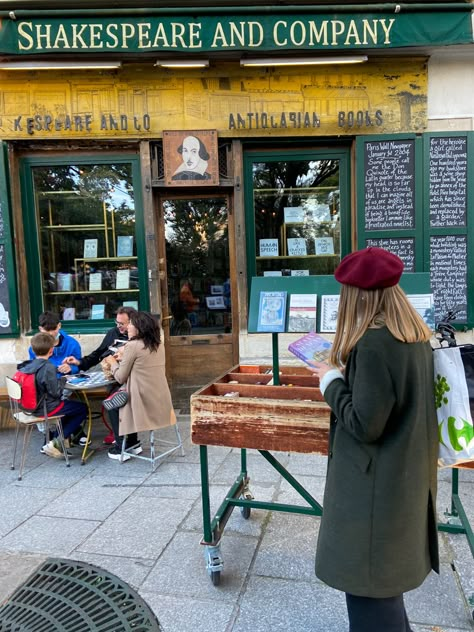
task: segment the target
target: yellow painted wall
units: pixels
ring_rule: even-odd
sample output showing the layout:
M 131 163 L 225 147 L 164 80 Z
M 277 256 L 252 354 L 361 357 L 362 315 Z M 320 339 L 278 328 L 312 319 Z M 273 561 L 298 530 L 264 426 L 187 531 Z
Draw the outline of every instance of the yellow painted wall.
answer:
M 19 139 L 114 138 L 119 139 L 135 137 L 160 138 L 164 129 L 216 129 L 221 136 L 241 137 L 285 135 L 290 136 L 321 136 L 410 132 L 424 131 L 427 121 L 427 82 L 426 59 L 391 58 L 354 65 L 299 67 L 266 69 L 240 68 L 237 63 L 218 64 L 208 69 L 197 71 L 172 71 L 154 68 L 151 61 L 140 65 L 128 65 L 116 71 L 0 71 L 0 138 L 7 140 Z M 237 125 L 238 114 L 246 127 Z M 256 114 L 260 125 L 255 130 Z M 319 126 L 314 126 L 315 116 L 319 121 Z

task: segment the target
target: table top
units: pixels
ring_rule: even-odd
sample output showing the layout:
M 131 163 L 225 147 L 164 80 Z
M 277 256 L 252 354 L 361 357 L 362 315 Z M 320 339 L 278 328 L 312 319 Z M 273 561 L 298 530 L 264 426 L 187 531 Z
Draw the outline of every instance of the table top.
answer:
M 65 388 L 72 390 L 92 390 L 97 388 L 101 388 L 105 386 L 116 384 L 116 382 L 106 377 L 102 371 L 97 371 L 95 372 L 89 372 L 83 375 L 80 374 L 68 377 Z

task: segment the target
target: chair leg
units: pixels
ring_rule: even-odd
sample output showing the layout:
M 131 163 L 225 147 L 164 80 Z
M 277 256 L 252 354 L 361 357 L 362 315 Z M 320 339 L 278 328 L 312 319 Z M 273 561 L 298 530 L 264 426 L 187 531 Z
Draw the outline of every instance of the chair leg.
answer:
M 16 426 L 15 438 L 13 456 L 12 461 L 11 470 L 15 470 L 15 464 L 17 448 L 20 424 L 17 421 Z
M 184 448 L 182 443 L 182 439 L 180 433 L 178 425 L 178 423 L 175 423 L 175 429 L 178 445 L 179 449 L 180 447 L 180 452 L 181 456 L 185 456 Z
M 150 431 L 150 452 L 151 470 L 153 474 L 155 467 L 155 449 L 154 434 L 154 430 Z
M 61 420 L 59 419 L 56 423 L 56 429 L 58 434 L 58 438 L 65 458 L 66 463 L 66 467 L 70 467 L 69 458 L 65 444 L 63 429 Z
M 29 443 L 32 431 L 32 425 L 28 424 L 29 425 L 25 425 L 25 428 L 23 442 L 23 446 L 20 465 L 18 480 L 21 481 L 22 479 L 23 470 L 26 458 L 26 453 Z
M 124 457 L 125 452 L 127 435 L 124 435 L 122 441 L 121 454 L 120 459 L 120 463 L 123 463 L 124 461 L 123 457 Z

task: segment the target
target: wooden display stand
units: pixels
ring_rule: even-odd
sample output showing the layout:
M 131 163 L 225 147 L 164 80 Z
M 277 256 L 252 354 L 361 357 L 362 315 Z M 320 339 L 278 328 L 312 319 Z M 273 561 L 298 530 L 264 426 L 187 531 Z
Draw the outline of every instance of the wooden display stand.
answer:
M 318 387 L 319 379 L 304 367 L 280 367 L 279 385 L 274 385 L 270 366 L 237 366 L 193 395 L 191 399 L 192 442 L 199 445 L 211 445 L 264 450 L 327 454 L 330 409 L 324 401 Z

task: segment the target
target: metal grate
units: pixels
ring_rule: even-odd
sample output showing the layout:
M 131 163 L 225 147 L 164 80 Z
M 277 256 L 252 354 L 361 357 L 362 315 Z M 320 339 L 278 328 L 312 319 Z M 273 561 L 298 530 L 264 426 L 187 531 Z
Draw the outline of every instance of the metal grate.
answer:
M 0 609 L 0 632 L 163 632 L 158 620 L 142 598 L 138 595 L 123 581 L 101 569 L 82 562 L 58 559 L 49 559 L 21 586 L 16 590 L 10 598 Z

